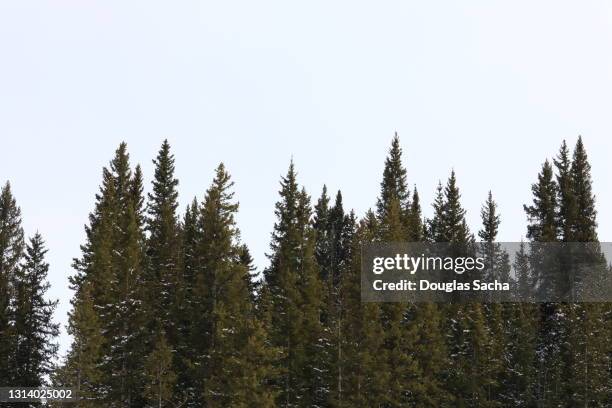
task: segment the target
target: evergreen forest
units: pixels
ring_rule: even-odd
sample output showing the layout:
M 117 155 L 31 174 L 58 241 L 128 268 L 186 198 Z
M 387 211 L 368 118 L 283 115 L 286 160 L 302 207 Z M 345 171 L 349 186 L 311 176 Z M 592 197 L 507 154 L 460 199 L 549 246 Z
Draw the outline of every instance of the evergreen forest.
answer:
M 119 145 L 104 170 L 85 225 L 85 238 L 74 260 L 69 282 L 73 291 L 67 329 L 72 340 L 66 356 L 58 357 L 58 327 L 53 317 L 58 302 L 49 298 L 47 248 L 42 234 L 24 237 L 21 212 L 8 181 L 0 192 L 0 386 L 72 387 L 80 397 L 77 403 L 50 402 L 47 406 L 87 408 L 272 407 L 484 407 L 612 407 L 612 303 L 361 303 L 361 244 L 376 242 L 496 242 L 502 215 L 492 194 L 482 198 L 481 225 L 469 225 L 461 201 L 460 180 L 454 171 L 437 186 L 420 186 L 436 190 L 431 218 L 424 218 L 417 188 L 411 185 L 399 138 L 394 135 L 386 157 L 378 197 L 372 197 L 372 210 L 356 215 L 339 191 L 308 192 L 302 187 L 293 161 L 280 181 L 266 265 L 257 269 L 235 219 L 239 209 L 230 170 L 220 163 L 207 189 L 184 209 L 179 207 L 179 181 L 175 175 L 175 158 L 168 140 L 163 142 L 155 159 L 151 186 L 145 188 L 142 168 L 131 163 L 127 144 Z M 598 242 L 596 200 L 586 148 L 581 137 L 573 147 L 564 142 L 533 178 L 531 202 L 524 203 L 526 242 Z M 516 256 L 514 268 L 533 282 L 543 278 L 526 250 Z M 15 404 L 6 407 L 39 407 L 43 403 Z M 494 254 L 491 262 L 505 262 L 502 254 Z M 259 231 L 263 240 L 270 231 Z

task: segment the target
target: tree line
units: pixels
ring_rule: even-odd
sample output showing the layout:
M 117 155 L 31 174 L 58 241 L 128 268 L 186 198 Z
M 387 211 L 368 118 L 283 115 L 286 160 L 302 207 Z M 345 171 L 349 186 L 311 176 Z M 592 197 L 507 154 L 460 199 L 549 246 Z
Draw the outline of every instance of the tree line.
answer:
M 375 242 L 449 242 L 461 244 L 479 241 L 491 244 L 487 260 L 499 269 L 508 268 L 508 257 L 495 244 L 501 219 L 491 192 L 481 208 L 482 225 L 474 232 L 467 224 L 456 173 L 437 185 L 432 218 L 423 218 L 418 190 L 409 186 L 398 135 L 394 137 L 387 155 L 376 206 L 361 217 L 346 209 L 340 190 L 333 195 L 324 188 L 315 202 L 299 183 L 293 161 L 281 179 L 267 267 L 259 274 L 235 221 L 238 208 L 229 171 L 221 163 L 202 200 L 195 198 L 180 215 L 175 160 L 168 142 L 164 141 L 154 162 L 155 170 L 151 191 L 145 198 L 142 169 L 131 165 L 125 142 L 102 173 L 102 182 L 85 230 L 86 236 L 69 282 L 74 292 L 68 327 L 72 342 L 66 358 L 54 368 L 50 363 L 58 348 L 54 341 L 58 329 L 50 319 L 56 303 L 45 300 L 47 266 L 43 241 L 39 234 L 24 245 L 19 210 L 7 184 L 0 198 L 0 338 L 0 382 L 32 387 L 47 383 L 75 388 L 81 398 L 77 407 L 605 407 L 612 405 L 612 306 L 607 303 L 417 303 L 362 303 L 360 298 L 361 244 Z M 545 161 L 532 187 L 533 201 L 524 206 L 528 221 L 526 237 L 531 242 L 597 242 L 597 221 L 590 167 L 582 138 L 571 151 L 564 141 L 554 161 Z M 522 246 L 513 266 L 523 283 L 530 286 L 547 279 L 546 272 L 538 268 L 537 258 Z

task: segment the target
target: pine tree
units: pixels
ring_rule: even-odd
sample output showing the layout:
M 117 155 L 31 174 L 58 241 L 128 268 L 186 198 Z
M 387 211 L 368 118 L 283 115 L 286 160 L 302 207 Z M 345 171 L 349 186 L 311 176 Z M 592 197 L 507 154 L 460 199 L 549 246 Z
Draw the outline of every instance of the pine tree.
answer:
M 23 255 L 24 244 L 23 231 L 21 225 L 21 212 L 12 194 L 10 184 L 7 182 L 0 192 L 0 381 L 6 384 L 15 384 L 15 347 L 17 340 L 14 324 L 14 312 L 13 305 L 15 280 L 19 270 L 19 263 Z
M 14 359 L 16 370 L 14 383 L 26 387 L 39 387 L 46 384 L 46 376 L 52 373 L 58 348 L 55 338 L 59 335 L 59 325 L 53 322 L 53 314 L 59 300 L 52 301 L 46 300 L 46 293 L 50 287 L 47 278 L 49 264 L 45 262 L 46 250 L 42 236 L 37 233 L 28 242 L 22 267 L 18 271 L 15 286 L 16 297 L 15 308 L 15 331 L 19 334 L 17 341 Z

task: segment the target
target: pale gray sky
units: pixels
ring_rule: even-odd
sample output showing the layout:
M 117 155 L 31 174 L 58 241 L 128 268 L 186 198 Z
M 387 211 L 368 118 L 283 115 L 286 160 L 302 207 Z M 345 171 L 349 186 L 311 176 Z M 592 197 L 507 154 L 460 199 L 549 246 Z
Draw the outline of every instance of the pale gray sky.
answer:
M 0 1 L 0 183 L 10 179 L 23 214 L 27 234 L 40 230 L 48 242 L 53 296 L 62 298 L 57 320 L 65 323 L 71 293 L 66 288 L 70 265 L 84 239 L 83 229 L 100 181 L 101 171 L 122 139 L 128 143 L 133 163 L 142 163 L 148 182 L 152 174 L 151 160 L 166 137 L 175 149 L 182 207 L 196 194 L 201 200 L 218 162 L 224 161 L 233 175 L 240 204 L 239 224 L 259 266 L 264 268 L 279 180 L 293 155 L 301 181 L 314 197 L 325 182 L 332 190 L 342 188 L 346 204 L 360 215 L 375 203 L 385 156 L 394 130 L 400 133 L 410 184 L 417 183 L 428 215 L 436 183 L 455 168 L 472 227 L 478 225 L 480 205 L 491 188 L 502 212 L 501 240 L 518 241 L 526 232 L 522 204 L 530 200 L 530 187 L 544 158 L 554 155 L 564 137 L 572 146 L 582 133 L 591 160 L 598 203 L 601 240 L 612 240 L 612 192 L 608 185 L 612 167 L 612 5 L 606 1 L 417 1 L 219 1 L 19 1 Z M 69 344 L 64 333 L 62 351 Z

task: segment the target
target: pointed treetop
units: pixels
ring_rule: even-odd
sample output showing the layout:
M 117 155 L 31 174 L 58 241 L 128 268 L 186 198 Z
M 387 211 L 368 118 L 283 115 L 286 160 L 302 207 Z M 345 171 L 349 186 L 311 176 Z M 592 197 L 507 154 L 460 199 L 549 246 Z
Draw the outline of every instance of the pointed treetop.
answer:
M 156 158 L 153 162 L 155 169 L 153 184 L 153 191 L 148 195 L 150 200 L 153 202 L 152 207 L 152 212 L 158 212 L 163 210 L 168 211 L 174 214 L 178 206 L 177 200 L 178 196 L 177 186 L 180 182 L 174 177 L 175 169 L 175 159 L 173 154 L 171 153 L 170 146 L 167 140 L 164 140 Z
M 547 159 L 542 166 L 542 169 L 538 175 L 538 179 L 537 183 L 532 184 L 533 202 L 530 206 L 524 205 L 524 209 L 527 215 L 529 224 L 528 227 L 527 237 L 533 241 L 546 242 L 552 242 L 556 241 L 558 236 L 557 209 L 557 186 L 553 177 L 553 170 L 550 163 Z
M 407 183 L 406 170 L 402 163 L 402 151 L 397 133 L 395 133 L 385 163 L 383 174 L 383 179 L 381 183 L 381 190 L 377 205 L 377 215 L 380 220 L 384 219 L 391 203 L 394 199 L 398 199 L 402 211 L 408 207 L 409 195 Z
M 336 196 L 334 207 L 339 208 L 343 208 L 343 199 L 342 195 L 341 190 L 338 190 Z
M 564 140 L 557 156 L 553 161 L 554 165 L 557 170 L 557 175 L 556 180 L 557 184 L 558 204 L 558 225 L 562 241 L 573 241 L 573 226 L 575 222 L 576 211 L 575 194 L 574 187 L 571 175 L 571 162 L 569 149 L 565 140 Z
M 461 205 L 460 201 L 461 195 L 457 183 L 456 175 L 453 169 L 444 190 L 444 196 L 445 200 L 443 208 L 442 227 L 445 242 L 457 242 L 462 243 L 469 241 L 469 233 L 465 217 L 466 212 Z
M 127 145 L 125 142 L 121 142 L 118 148 L 116 149 L 115 154 L 110 167 L 112 172 L 117 176 L 118 190 L 121 191 L 121 187 L 127 186 L 129 178 L 131 177 L 131 174 L 129 160 L 129 154 L 127 151 Z
M 330 199 L 327 193 L 327 189 L 326 185 L 323 185 L 322 193 L 315 206 L 315 214 L 313 220 L 313 226 L 319 233 L 323 233 L 323 232 L 327 227 L 329 216 L 330 209 L 329 206 Z
M 489 191 L 487 199 L 481 209 L 482 229 L 478 233 L 479 238 L 484 242 L 488 242 L 491 243 L 495 241 L 498 233 L 499 226 L 501 221 L 500 217 L 497 213 L 497 203 L 493 199 L 492 192 Z
M 580 136 L 574 150 L 571 168 L 571 177 L 575 198 L 576 212 L 573 229 L 574 233 L 574 240 L 581 242 L 588 242 L 597 241 L 597 212 L 595 208 L 596 198 L 592 190 L 591 168 L 583 141 Z

